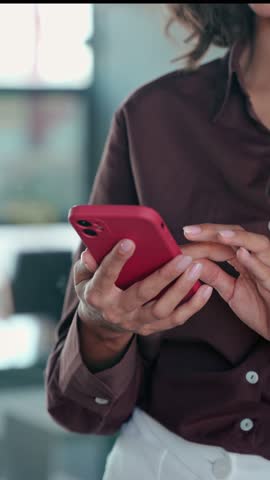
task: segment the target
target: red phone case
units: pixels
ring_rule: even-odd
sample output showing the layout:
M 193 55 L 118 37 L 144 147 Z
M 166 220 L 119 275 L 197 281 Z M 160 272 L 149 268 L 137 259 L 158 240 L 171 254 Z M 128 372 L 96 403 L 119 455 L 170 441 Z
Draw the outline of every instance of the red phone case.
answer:
M 160 215 L 152 208 L 144 206 L 122 205 L 78 205 L 71 208 L 69 212 L 69 221 L 81 238 L 83 242 L 99 265 L 106 254 L 122 239 L 128 238 L 134 241 L 137 246 L 133 255 L 124 266 L 117 280 L 116 284 L 120 289 L 125 289 L 134 283 L 143 279 L 173 258 L 181 252 L 180 248 L 177 244 Z M 197 291 L 201 284 L 198 280 L 183 301 L 187 300 Z M 173 282 L 157 295 L 159 297 Z

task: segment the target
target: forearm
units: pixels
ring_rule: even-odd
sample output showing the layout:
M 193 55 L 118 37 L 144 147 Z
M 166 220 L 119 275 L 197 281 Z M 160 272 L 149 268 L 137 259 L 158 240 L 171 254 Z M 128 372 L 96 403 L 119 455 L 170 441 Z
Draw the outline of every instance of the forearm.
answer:
M 78 317 L 78 330 L 81 355 L 84 363 L 92 373 L 96 373 L 114 366 L 121 360 L 128 348 L 133 337 L 133 333 L 121 333 L 117 334 L 109 331 L 104 328 L 88 327 Z
M 79 341 L 79 319 L 76 313 L 66 335 L 51 354 L 48 362 L 46 374 L 47 407 L 50 414 L 56 421 L 69 430 L 84 433 L 112 434 L 116 432 L 133 411 L 143 384 L 144 370 L 143 361 L 139 353 L 135 336 L 127 341 L 116 354 L 115 348 L 101 348 L 101 343 L 94 344 L 93 337 L 86 345 L 86 351 L 89 347 L 92 351 L 90 362 L 86 365 L 81 354 L 81 347 Z M 105 368 L 105 363 L 112 365 Z M 98 367 L 98 372 L 92 372 Z

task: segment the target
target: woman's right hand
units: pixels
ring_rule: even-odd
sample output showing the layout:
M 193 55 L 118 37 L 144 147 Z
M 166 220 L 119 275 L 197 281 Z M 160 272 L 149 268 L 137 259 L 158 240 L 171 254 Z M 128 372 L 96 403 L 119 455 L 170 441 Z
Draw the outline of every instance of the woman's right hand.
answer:
M 127 289 L 123 291 L 115 285 L 122 268 L 134 252 L 135 246 L 132 241 L 127 239 L 120 242 L 112 249 L 98 266 L 88 250 L 83 252 L 79 261 L 75 264 L 74 273 L 74 282 L 77 295 L 80 301 L 78 312 L 81 321 L 84 326 L 84 331 L 93 331 L 98 332 L 106 338 L 110 338 L 122 336 L 129 338 L 135 333 L 145 336 L 154 333 L 170 329 L 183 324 L 206 304 L 212 294 L 212 287 L 205 285 L 200 287 L 190 300 L 178 306 L 182 299 L 186 296 L 200 276 L 202 266 L 199 262 L 193 263 L 190 256 L 179 255 L 143 280 L 135 283 Z M 152 300 L 174 280 L 176 280 L 158 300 Z

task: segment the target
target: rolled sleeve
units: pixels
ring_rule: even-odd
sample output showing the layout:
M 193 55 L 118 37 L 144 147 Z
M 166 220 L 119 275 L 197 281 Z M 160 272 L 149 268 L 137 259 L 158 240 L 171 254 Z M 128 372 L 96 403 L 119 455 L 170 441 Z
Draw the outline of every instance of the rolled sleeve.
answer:
M 121 397 L 134 377 L 136 368 L 136 337 L 134 336 L 127 350 L 121 360 L 114 366 L 110 368 L 94 374 L 90 371 L 84 363 L 80 351 L 78 325 L 78 316 L 76 312 L 74 317 L 60 357 L 59 386 L 62 394 L 84 407 L 89 407 L 91 402 L 91 410 L 102 411 L 109 411 L 113 403 L 120 397 Z

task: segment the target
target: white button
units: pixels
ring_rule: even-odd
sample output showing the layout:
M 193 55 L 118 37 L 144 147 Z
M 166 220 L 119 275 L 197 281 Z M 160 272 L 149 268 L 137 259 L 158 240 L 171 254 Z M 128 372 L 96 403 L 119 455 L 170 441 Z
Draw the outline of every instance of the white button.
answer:
M 250 371 L 246 373 L 246 380 L 251 384 L 255 384 L 257 383 L 259 379 L 259 374 L 258 376 L 257 372 L 253 371 Z
M 270 232 L 270 220 L 268 223 L 268 229 Z
M 212 471 L 216 479 L 226 479 L 230 474 L 232 469 L 230 460 L 225 458 L 220 458 L 215 461 L 212 466 Z
M 250 418 L 247 418 L 243 419 L 240 423 L 240 428 L 244 431 L 249 431 L 253 428 L 254 424 L 252 420 Z
M 100 405 L 107 405 L 109 402 L 109 400 L 104 398 L 98 397 L 96 397 L 95 400 L 96 403 Z

